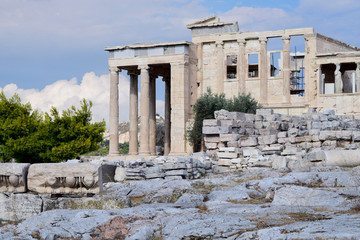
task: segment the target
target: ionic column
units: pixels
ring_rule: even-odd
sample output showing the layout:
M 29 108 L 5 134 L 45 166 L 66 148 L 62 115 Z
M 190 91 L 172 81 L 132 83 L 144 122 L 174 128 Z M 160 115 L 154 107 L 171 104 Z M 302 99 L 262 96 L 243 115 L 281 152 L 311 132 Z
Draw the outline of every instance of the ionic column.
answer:
M 237 41 L 239 46 L 239 50 L 237 60 L 237 71 L 239 87 L 239 93 L 245 93 L 246 91 L 246 87 L 245 80 L 247 75 L 247 71 L 248 71 L 246 62 L 245 45 L 246 41 L 243 39 L 238 39 Z
M 141 65 L 143 66 L 139 66 L 139 70 L 141 70 L 141 98 L 140 103 L 141 101 L 140 108 L 141 123 L 140 132 L 140 145 L 139 154 L 142 155 L 148 155 L 150 154 L 149 145 L 149 115 L 150 111 L 149 107 L 150 97 L 150 85 L 149 70 L 149 66 L 147 65 Z
M 129 73 L 130 77 L 130 99 L 129 120 L 129 154 L 132 155 L 137 155 L 138 153 L 138 75 L 134 73 Z
M 164 146 L 164 156 L 165 156 L 169 155 L 170 151 L 170 140 L 171 122 L 171 118 L 170 120 L 171 112 L 171 103 L 170 88 L 171 88 L 170 84 L 170 80 L 167 76 L 164 81 L 165 81 L 165 127 Z
M 110 134 L 109 153 L 110 156 L 118 156 L 119 154 L 118 146 L 119 142 L 119 134 L 118 130 L 119 120 L 119 104 L 118 100 L 119 96 L 118 92 L 119 76 L 119 71 L 120 71 L 118 67 L 111 67 L 109 68 L 110 74 L 110 109 L 109 118 L 110 126 L 109 132 Z
M 290 104 L 290 36 L 284 36 L 282 37 L 283 43 L 283 103 Z
M 260 102 L 265 105 L 268 103 L 268 75 L 267 56 L 267 38 L 261 38 L 259 39 L 260 43 Z
M 360 92 L 360 62 L 357 62 L 359 63 L 355 63 L 357 64 L 356 71 L 356 76 L 355 74 L 356 80 L 355 78 L 356 84 L 356 92 Z
M 223 93 L 224 91 L 224 54 L 223 47 L 224 43 L 221 41 L 215 43 L 216 45 L 216 55 L 217 59 L 216 72 L 216 92 L 219 93 Z
M 340 68 L 341 67 L 339 63 L 337 65 L 336 63 L 335 78 L 335 93 L 343 93 L 343 84 L 341 75 Z
M 156 76 L 150 76 L 150 98 L 149 105 L 150 103 L 149 114 L 149 147 L 150 153 L 152 156 L 156 155 Z

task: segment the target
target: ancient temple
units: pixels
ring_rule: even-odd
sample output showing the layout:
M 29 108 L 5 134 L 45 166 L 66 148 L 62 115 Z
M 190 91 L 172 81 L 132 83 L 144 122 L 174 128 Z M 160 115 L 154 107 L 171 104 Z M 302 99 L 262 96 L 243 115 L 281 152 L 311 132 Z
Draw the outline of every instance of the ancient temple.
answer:
M 259 32 L 240 32 L 236 22 L 221 22 L 219 18 L 213 16 L 186 26 L 192 32 L 192 42 L 185 41 L 151 44 L 137 44 L 104 48 L 109 52 L 109 67 L 111 75 L 110 104 L 110 155 L 114 156 L 118 155 L 118 124 L 119 120 L 118 93 L 118 73 L 125 70 L 130 77 L 130 138 L 129 155 L 155 155 L 156 129 L 155 121 L 156 109 L 156 93 L 155 80 L 161 76 L 165 84 L 165 155 L 183 155 L 192 151 L 191 147 L 185 141 L 186 126 L 193 117 L 192 107 L 198 97 L 210 87 L 213 92 L 224 93 L 228 98 L 243 93 L 250 93 L 266 108 L 271 108 L 278 113 L 297 115 L 307 112 L 309 108 L 324 109 L 334 109 L 337 114 L 354 114 L 360 117 L 360 49 L 314 32 L 314 28 L 306 28 Z M 291 42 L 301 36 L 304 42 L 304 51 L 291 50 Z M 280 40 L 282 46 L 277 49 L 269 48 L 269 41 Z M 141 129 L 139 140 L 137 123 L 139 106 L 141 119 Z M 140 105 L 138 101 L 138 83 L 140 79 Z

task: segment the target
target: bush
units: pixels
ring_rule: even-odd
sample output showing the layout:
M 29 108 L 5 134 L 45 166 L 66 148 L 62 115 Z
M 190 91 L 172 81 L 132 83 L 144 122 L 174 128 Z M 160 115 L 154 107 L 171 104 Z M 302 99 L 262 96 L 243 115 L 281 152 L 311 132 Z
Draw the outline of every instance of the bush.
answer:
M 261 108 L 261 105 L 249 94 L 240 94 L 236 97 L 230 99 L 226 99 L 224 94 L 215 94 L 208 88 L 206 93 L 202 95 L 197 100 L 194 106 L 193 105 L 193 110 L 195 115 L 194 122 L 191 129 L 188 129 L 186 138 L 194 148 L 194 151 L 199 151 L 201 148 L 201 144 L 203 137 L 202 133 L 203 121 L 205 119 L 213 119 L 215 111 L 223 109 L 233 112 L 256 113 L 256 108 Z
M 103 142 L 99 143 L 99 149 L 95 150 L 96 151 L 89 152 L 83 155 L 88 156 L 105 156 L 109 154 L 109 140 L 104 140 Z M 119 143 L 119 153 L 122 154 L 128 154 L 129 148 L 129 142 L 124 142 L 126 143 Z
M 31 163 L 44 162 L 58 162 L 68 159 L 72 159 L 83 153 L 96 150 L 99 146 L 98 143 L 103 142 L 103 133 L 105 130 L 105 121 L 99 122 L 91 123 L 91 111 L 92 103 L 88 102 L 84 99 L 81 103 L 80 109 L 76 109 L 73 105 L 70 109 L 63 111 L 61 116 L 54 106 L 49 113 L 40 114 L 36 111 L 32 111 L 30 103 L 22 104 L 20 98 L 16 95 L 7 100 L 3 92 L 0 95 L 0 144 L 2 153 L 2 157 L 5 162 L 13 158 L 18 162 L 27 162 Z

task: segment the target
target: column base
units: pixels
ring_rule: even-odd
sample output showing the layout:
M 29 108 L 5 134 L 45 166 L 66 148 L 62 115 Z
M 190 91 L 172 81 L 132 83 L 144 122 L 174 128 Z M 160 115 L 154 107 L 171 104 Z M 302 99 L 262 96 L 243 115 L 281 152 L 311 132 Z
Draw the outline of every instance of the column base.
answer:
M 137 155 L 142 156 L 150 156 L 151 155 L 150 152 L 141 152 Z

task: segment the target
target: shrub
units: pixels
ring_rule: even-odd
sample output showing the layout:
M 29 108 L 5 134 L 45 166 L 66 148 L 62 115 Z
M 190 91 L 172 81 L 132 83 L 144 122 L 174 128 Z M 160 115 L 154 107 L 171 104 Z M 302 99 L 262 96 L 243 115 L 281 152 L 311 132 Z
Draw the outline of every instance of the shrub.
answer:
M 75 158 L 79 155 L 87 152 L 96 150 L 99 146 L 98 144 L 103 140 L 103 133 L 105 130 L 105 121 L 99 122 L 91 123 L 92 115 L 91 111 L 92 103 L 88 102 L 84 99 L 81 103 L 80 109 L 76 109 L 73 105 L 70 109 L 63 111 L 61 115 L 54 106 L 49 113 L 40 114 L 36 111 L 32 111 L 30 103 L 22 104 L 20 98 L 16 95 L 7 100 L 3 92 L 0 95 L 0 144 L 2 153 L 2 157 L 5 162 L 13 158 L 18 162 L 27 162 L 31 163 L 42 162 L 59 162 L 63 160 Z
M 233 112 L 256 113 L 256 109 L 262 106 L 249 94 L 240 94 L 237 96 L 230 99 L 226 99 L 223 93 L 219 94 L 215 94 L 210 91 L 212 90 L 208 88 L 206 93 L 200 96 L 193 107 L 193 110 L 195 115 L 193 124 L 191 128 L 187 130 L 186 137 L 187 139 L 194 148 L 194 151 L 199 151 L 201 148 L 201 144 L 203 137 L 202 133 L 203 121 L 205 119 L 213 119 L 215 111 L 223 109 Z

